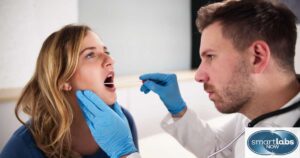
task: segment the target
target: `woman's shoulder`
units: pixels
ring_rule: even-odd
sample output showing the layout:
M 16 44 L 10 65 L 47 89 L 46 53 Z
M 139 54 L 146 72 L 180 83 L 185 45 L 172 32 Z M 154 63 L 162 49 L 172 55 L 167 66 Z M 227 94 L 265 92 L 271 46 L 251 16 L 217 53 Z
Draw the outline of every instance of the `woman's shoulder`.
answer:
M 10 138 L 4 147 L 1 153 L 0 158 L 12 158 L 25 157 L 44 158 L 44 156 L 37 146 L 32 135 L 30 131 L 26 126 L 22 125 L 22 126 L 18 128 Z

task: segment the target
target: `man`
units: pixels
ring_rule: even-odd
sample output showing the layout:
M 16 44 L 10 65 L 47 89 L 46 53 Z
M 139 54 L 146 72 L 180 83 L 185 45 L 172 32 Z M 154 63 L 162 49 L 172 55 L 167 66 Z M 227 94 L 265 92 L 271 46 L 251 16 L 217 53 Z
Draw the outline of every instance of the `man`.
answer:
M 300 104 L 293 104 L 300 101 L 300 86 L 296 76 L 294 67 L 295 45 L 297 36 L 295 23 L 296 19 L 293 13 L 283 5 L 262 0 L 244 0 L 242 1 L 228 1 L 220 3 L 216 3 L 202 8 L 198 11 L 197 25 L 202 35 L 201 39 L 200 54 L 202 61 L 196 73 L 195 77 L 196 81 L 203 83 L 205 92 L 206 91 L 218 110 L 223 113 L 238 113 L 228 124 L 224 125 L 222 129 L 213 129 L 206 123 L 198 118 L 192 110 L 188 109 L 180 94 L 175 74 L 161 74 L 157 73 L 141 75 L 140 79 L 145 81 L 141 88 L 144 93 L 152 91 L 158 94 L 170 113 L 163 121 L 162 126 L 165 130 L 173 136 L 187 149 L 200 158 L 212 157 L 217 158 L 239 158 L 244 157 L 244 145 L 243 138 L 237 138 L 238 137 L 243 137 L 244 130 L 247 125 L 259 127 L 288 127 L 299 126 Z M 236 138 L 237 142 L 231 143 L 228 147 L 221 151 L 223 147 L 227 146 L 229 142 Z M 126 146 L 124 142 L 118 145 Z M 97 141 L 100 146 L 102 141 Z M 121 148 L 114 148 L 118 150 Z

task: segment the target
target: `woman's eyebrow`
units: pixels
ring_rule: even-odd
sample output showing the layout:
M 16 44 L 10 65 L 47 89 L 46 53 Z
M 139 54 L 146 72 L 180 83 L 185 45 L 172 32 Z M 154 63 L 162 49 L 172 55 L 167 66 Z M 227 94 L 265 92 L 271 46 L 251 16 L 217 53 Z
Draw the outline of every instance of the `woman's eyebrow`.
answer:
M 97 48 L 95 47 L 88 47 L 84 48 L 83 50 L 81 50 L 79 54 L 81 54 L 85 51 L 90 49 L 91 50 L 95 50 Z

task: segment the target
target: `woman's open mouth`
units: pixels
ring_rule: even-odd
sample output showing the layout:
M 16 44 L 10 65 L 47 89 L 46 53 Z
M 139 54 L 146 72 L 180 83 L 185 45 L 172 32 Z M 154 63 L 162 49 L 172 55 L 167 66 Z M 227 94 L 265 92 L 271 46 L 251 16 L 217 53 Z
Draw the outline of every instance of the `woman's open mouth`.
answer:
M 104 81 L 104 86 L 110 88 L 114 88 L 114 73 L 112 72 L 108 74 L 106 79 Z

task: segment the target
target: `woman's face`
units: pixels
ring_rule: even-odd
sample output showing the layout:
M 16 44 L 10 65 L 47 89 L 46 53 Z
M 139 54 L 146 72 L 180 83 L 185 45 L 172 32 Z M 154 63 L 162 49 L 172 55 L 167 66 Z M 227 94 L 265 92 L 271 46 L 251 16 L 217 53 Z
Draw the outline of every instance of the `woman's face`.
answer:
M 103 43 L 97 35 L 93 31 L 88 31 L 88 32 L 83 41 L 80 50 L 79 60 L 78 65 L 74 74 L 69 81 L 73 91 L 80 90 L 91 90 L 99 96 L 106 104 L 111 105 L 115 102 L 116 98 L 115 88 L 114 85 L 105 85 L 104 83 L 114 83 L 114 69 L 113 65 L 114 63 L 112 59 L 108 54 L 107 49 Z

